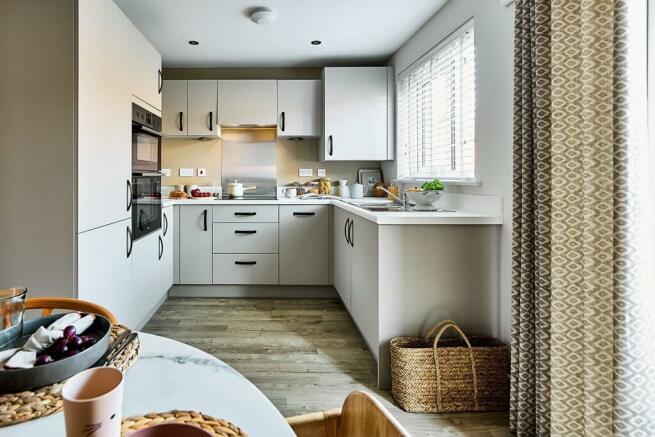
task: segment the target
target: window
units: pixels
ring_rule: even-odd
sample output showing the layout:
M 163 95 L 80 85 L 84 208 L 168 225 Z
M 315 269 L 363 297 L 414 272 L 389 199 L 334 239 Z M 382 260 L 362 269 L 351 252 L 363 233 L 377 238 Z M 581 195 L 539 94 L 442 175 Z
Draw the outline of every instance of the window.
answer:
M 397 171 L 399 179 L 433 179 L 437 177 L 446 180 L 475 182 L 475 63 L 473 22 L 470 21 L 399 75 L 397 87 L 398 141 Z

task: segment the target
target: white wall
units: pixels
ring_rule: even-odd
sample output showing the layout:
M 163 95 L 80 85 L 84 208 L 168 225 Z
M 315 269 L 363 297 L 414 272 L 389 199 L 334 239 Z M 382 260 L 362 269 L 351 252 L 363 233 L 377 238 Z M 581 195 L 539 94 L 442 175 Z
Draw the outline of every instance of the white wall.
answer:
M 513 6 L 502 7 L 499 0 L 451 0 L 391 57 L 388 63 L 394 66 L 397 75 L 473 16 L 475 23 L 476 72 L 476 133 L 480 186 L 448 186 L 447 191 L 475 194 L 490 194 L 504 196 L 504 224 L 501 229 L 500 268 L 497 284 L 489 284 L 488 292 L 497 293 L 498 307 L 489 310 L 496 312 L 498 318 L 496 335 L 508 342 L 510 337 L 511 264 L 512 176 L 512 130 L 513 70 Z M 395 162 L 387 162 L 381 164 L 387 180 L 395 176 Z

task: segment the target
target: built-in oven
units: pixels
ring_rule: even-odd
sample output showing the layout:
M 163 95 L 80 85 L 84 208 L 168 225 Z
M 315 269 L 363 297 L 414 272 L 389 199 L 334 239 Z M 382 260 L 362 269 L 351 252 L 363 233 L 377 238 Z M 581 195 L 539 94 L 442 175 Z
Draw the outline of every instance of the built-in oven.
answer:
M 161 117 L 133 103 L 132 108 L 132 172 L 159 172 L 161 169 L 161 163 L 160 159 L 161 153 Z
M 161 130 L 161 117 L 133 103 L 132 108 L 132 209 L 133 239 L 136 240 L 161 228 Z
M 161 217 L 162 213 L 161 198 L 161 175 L 142 174 L 133 174 L 132 180 L 133 192 L 132 215 L 133 239 L 136 240 L 144 236 L 161 228 Z

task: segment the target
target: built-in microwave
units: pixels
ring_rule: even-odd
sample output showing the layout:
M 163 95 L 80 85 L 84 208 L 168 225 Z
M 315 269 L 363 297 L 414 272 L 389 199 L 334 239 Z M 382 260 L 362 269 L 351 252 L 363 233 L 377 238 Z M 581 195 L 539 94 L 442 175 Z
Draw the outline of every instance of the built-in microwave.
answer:
M 132 108 L 132 181 L 131 185 L 132 195 L 132 207 L 133 240 L 136 240 L 161 228 L 161 130 L 161 117 L 133 103 Z
M 155 114 L 133 103 L 132 108 L 132 173 L 153 172 L 159 172 L 161 169 L 161 129 L 162 125 L 161 118 Z

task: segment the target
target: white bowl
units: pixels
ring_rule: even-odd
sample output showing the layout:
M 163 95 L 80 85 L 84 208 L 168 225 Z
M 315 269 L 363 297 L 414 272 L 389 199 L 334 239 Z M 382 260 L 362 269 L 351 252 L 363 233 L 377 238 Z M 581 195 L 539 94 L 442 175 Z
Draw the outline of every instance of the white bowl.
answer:
M 406 191 L 410 201 L 416 204 L 419 209 L 423 207 L 432 207 L 432 205 L 438 201 L 442 194 L 442 191 L 438 190 L 427 190 L 423 191 Z

